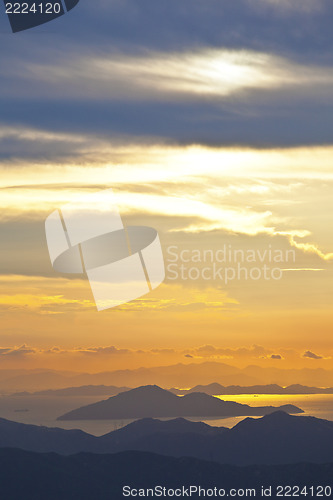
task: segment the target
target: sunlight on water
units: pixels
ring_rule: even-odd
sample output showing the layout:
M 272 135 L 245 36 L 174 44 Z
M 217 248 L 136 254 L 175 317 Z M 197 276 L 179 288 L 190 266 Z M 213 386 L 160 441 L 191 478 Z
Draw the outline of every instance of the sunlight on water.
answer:
M 308 415 L 333 421 L 333 395 L 329 394 L 289 395 L 280 395 L 260 394 L 256 395 L 252 394 L 246 394 L 242 395 L 227 395 L 215 396 L 224 401 L 231 401 L 252 406 L 274 406 L 276 407 L 288 404 L 294 405 L 300 408 L 304 411 L 304 415 Z M 230 426 L 235 425 L 241 418 L 236 419 L 225 419 L 223 424 L 212 424 L 212 421 L 208 422 L 211 425 L 219 425 Z M 233 422 L 229 425 L 229 421 Z M 222 422 L 219 419 L 218 422 Z

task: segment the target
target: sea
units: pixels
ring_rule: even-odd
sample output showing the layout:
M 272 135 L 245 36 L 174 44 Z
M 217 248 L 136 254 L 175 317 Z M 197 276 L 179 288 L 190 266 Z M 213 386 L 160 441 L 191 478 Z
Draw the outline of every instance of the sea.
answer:
M 78 396 L 74 397 L 29 395 L 14 395 L 10 396 L 0 396 L 0 417 L 22 423 L 67 429 L 80 429 L 93 435 L 99 436 L 120 428 L 128 424 L 134 420 L 96 420 L 58 421 L 57 417 L 71 410 L 108 398 L 99 396 Z M 333 421 L 333 395 L 312 394 L 308 395 L 250 395 L 240 395 L 216 396 L 225 401 L 232 401 L 253 406 L 279 406 L 287 404 L 295 405 L 303 410 L 304 414 Z M 193 421 L 202 421 L 212 426 L 222 426 L 231 428 L 245 417 L 210 419 L 203 417 L 187 418 Z

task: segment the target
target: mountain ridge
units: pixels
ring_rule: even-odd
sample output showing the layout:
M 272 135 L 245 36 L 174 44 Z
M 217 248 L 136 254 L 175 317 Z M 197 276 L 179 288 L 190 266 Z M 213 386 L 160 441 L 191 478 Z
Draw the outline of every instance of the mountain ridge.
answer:
M 323 485 L 332 485 L 333 464 L 302 464 L 275 466 L 259 466 L 241 467 L 217 464 L 211 461 L 188 458 L 168 457 L 146 452 L 124 452 L 115 454 L 101 455 L 83 453 L 65 457 L 54 454 L 42 454 L 12 449 L 2 449 L 0 453 L 0 476 L 2 497 L 10 500 L 22 500 L 22 498 L 56 500 L 106 500 L 123 498 L 123 486 L 128 485 L 138 488 L 150 488 L 160 484 L 168 489 L 185 488 L 195 485 L 210 489 L 214 486 L 229 491 L 233 488 L 242 489 L 254 489 L 259 497 L 262 485 L 266 488 L 272 487 L 272 499 L 277 498 L 275 494 L 277 486 L 290 484 L 308 488 Z M 193 498 L 198 498 L 198 494 L 193 494 Z
M 104 454 L 132 451 L 155 453 L 162 455 L 177 457 L 190 457 L 213 461 L 217 463 L 241 466 L 259 464 L 274 465 L 303 462 L 314 463 L 333 463 L 333 422 L 308 416 L 292 416 L 280 411 L 258 418 L 245 418 L 231 429 L 210 426 L 201 422 L 192 422 L 182 418 L 165 421 L 153 419 L 142 419 L 98 437 L 79 431 L 72 431 L 56 428 L 48 428 L 18 423 L 0 419 L 0 448 L 19 448 L 39 453 L 54 452 L 65 455 L 70 455 L 80 452 Z

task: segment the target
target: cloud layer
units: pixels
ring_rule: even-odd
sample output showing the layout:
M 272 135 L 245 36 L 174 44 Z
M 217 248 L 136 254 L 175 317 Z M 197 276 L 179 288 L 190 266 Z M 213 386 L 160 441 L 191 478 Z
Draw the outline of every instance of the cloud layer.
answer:
M 330 20 L 333 12 L 331 0 L 288 2 L 241 0 L 230 2 L 197 0 L 194 5 L 191 1 L 162 0 L 156 4 L 150 0 L 142 0 L 139 4 L 133 0 L 107 2 L 96 0 L 94 4 L 84 3 L 69 15 L 52 22 L 52 31 L 44 35 L 45 27 L 10 37 L 0 57 L 2 72 L 0 101 L 3 124 L 9 126 L 30 125 L 51 130 L 120 135 L 153 136 L 187 143 L 240 144 L 265 146 L 331 142 L 329 131 L 332 126 L 332 52 L 332 33 Z M 3 15 L 0 28 L 8 31 L 7 19 Z

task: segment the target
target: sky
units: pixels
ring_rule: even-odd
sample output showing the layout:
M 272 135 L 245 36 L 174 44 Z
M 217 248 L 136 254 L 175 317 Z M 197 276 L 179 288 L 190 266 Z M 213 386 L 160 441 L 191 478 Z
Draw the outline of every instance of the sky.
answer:
M 2 3 L 0 7 L 0 33 L 5 49 L 0 53 L 0 368 L 45 368 L 96 371 L 217 360 L 240 366 L 332 368 L 332 331 L 333 197 L 332 141 L 333 109 L 332 1 L 328 0 L 158 0 L 93 0 L 82 0 L 70 13 L 45 25 L 26 32 L 11 34 Z M 55 273 L 49 260 L 44 227 L 46 216 L 76 196 L 112 187 L 124 224 L 154 226 L 160 235 L 166 267 L 166 281 L 150 294 L 113 309 L 98 313 L 86 277 Z M 238 249 L 238 260 L 217 261 Z M 227 281 L 225 267 L 231 267 Z M 264 276 L 263 264 L 270 268 Z

